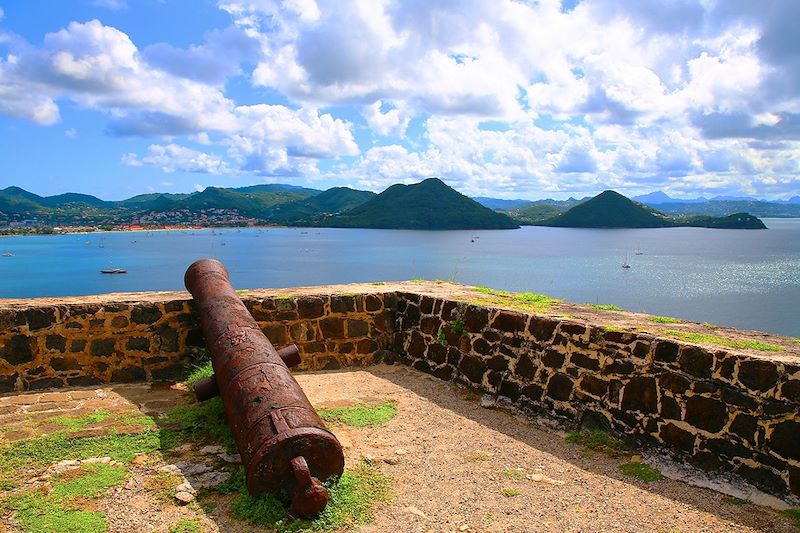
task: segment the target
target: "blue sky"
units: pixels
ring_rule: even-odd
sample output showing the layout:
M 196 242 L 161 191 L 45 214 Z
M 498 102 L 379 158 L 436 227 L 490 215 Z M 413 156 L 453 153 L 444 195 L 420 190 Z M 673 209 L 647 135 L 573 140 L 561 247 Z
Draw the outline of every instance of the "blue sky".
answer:
M 534 2 L 503 0 L 73 0 L 0 0 L 0 186 L 18 185 L 44 196 L 74 190 L 113 200 L 151 191 L 185 192 L 211 185 L 230 186 L 280 182 L 322 188 L 341 185 L 378 191 L 392 184 L 437 176 L 466 194 L 513 198 L 584 196 L 609 188 L 631 195 L 661 189 L 676 197 L 726 194 L 779 198 L 800 194 L 800 43 L 791 22 L 800 19 L 800 2 L 777 0 L 541 0 Z

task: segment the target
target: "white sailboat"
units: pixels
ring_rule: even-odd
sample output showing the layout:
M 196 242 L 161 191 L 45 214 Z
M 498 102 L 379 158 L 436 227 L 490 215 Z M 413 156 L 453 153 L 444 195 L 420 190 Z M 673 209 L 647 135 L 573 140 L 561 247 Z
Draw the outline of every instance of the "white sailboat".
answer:
M 631 268 L 631 266 L 629 260 L 629 255 L 630 254 L 626 253 L 626 257 L 624 263 L 623 261 L 622 267 L 623 269 L 627 269 Z

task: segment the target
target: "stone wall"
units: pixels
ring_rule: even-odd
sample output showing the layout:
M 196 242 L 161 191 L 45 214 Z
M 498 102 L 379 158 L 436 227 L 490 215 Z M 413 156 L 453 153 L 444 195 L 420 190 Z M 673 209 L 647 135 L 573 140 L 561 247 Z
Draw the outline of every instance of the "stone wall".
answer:
M 398 329 L 392 349 L 401 354 L 403 362 L 445 380 L 452 380 L 507 398 L 528 412 L 546 413 L 589 428 L 607 427 L 646 443 L 669 449 L 705 470 L 735 472 L 772 494 L 800 496 L 800 365 L 706 349 L 645 334 L 606 330 L 601 327 L 527 313 L 486 308 L 410 293 L 401 293 L 398 305 Z
M 306 292 L 294 296 L 244 295 L 245 304 L 276 348 L 296 342 L 302 354 L 301 369 L 329 369 L 370 364 L 379 360 L 398 360 L 445 380 L 453 380 L 507 399 L 522 410 L 559 417 L 571 426 L 608 427 L 645 443 L 670 450 L 706 470 L 733 471 L 773 494 L 800 496 L 800 359 L 765 357 L 704 348 L 638 332 L 613 331 L 575 320 L 467 304 L 452 298 L 402 290 L 364 293 L 319 294 Z M 204 351 L 202 334 L 187 293 L 88 297 L 82 300 L 23 301 L 0 307 L 0 393 L 58 387 L 157 379 L 180 379 Z
M 168 299 L 149 301 L 101 301 L 91 303 L 22 305 L 0 308 L 0 393 L 68 386 L 80 386 L 148 380 L 179 379 L 185 376 L 188 367 L 204 353 L 204 340 L 190 299 Z M 267 336 L 277 348 L 296 342 L 302 357 L 301 369 L 312 370 L 372 364 L 374 354 L 390 344 L 394 318 L 395 294 L 378 294 L 330 295 L 291 297 L 242 298 L 244 302 Z

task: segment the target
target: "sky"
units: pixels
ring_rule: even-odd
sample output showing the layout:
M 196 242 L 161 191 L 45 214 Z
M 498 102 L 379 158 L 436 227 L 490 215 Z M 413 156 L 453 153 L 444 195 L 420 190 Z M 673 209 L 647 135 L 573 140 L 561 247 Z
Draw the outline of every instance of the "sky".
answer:
M 111 201 L 149 192 L 188 192 L 210 186 L 236 187 L 260 183 L 285 183 L 324 189 L 337 185 L 379 191 L 390 185 L 438 177 L 466 195 L 526 199 L 580 197 L 610 188 L 630 196 L 662 189 L 674 198 L 739 194 L 779 200 L 800 194 L 800 38 L 797 33 L 800 2 L 791 0 L 0 0 L 0 187 L 16 185 L 42 195 L 82 191 Z

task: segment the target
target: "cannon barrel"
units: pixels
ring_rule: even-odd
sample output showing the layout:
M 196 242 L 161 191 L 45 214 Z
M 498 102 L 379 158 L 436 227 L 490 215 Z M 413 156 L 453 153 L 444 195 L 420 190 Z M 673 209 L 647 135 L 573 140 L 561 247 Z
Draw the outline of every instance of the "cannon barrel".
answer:
M 245 469 L 247 490 L 253 495 L 284 490 L 292 494 L 292 511 L 296 516 L 311 517 L 319 513 L 328 502 L 328 492 L 319 482 L 343 474 L 344 458 L 341 446 L 335 436 L 328 431 L 278 353 L 263 333 L 230 284 L 227 270 L 218 260 L 203 259 L 191 264 L 184 277 L 185 286 L 193 296 L 211 360 L 217 386 L 224 405 L 225 412 Z
M 197 401 L 204 401 L 219 395 L 219 391 L 215 375 L 197 380 L 192 387 L 195 393 Z M 287 367 L 291 368 L 298 365 L 301 361 L 298 347 L 293 344 L 277 350 L 278 355 Z

